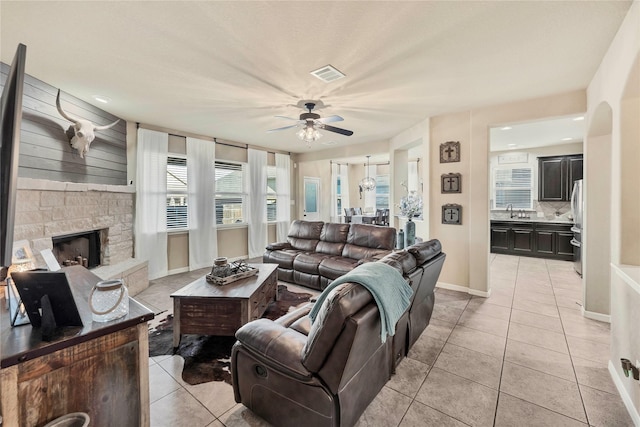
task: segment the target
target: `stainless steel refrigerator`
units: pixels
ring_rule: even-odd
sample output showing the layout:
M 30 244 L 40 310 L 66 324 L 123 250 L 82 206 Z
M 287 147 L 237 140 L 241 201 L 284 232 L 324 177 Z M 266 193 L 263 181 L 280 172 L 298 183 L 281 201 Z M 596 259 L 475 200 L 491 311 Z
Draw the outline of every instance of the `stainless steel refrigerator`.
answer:
M 574 270 L 582 277 L 582 252 L 581 247 L 582 243 L 583 221 L 583 213 L 584 209 L 583 196 L 583 180 L 582 179 L 574 181 L 574 183 L 571 198 L 571 208 L 574 224 L 571 230 L 573 233 L 573 239 L 570 241 L 573 247 L 574 261 Z

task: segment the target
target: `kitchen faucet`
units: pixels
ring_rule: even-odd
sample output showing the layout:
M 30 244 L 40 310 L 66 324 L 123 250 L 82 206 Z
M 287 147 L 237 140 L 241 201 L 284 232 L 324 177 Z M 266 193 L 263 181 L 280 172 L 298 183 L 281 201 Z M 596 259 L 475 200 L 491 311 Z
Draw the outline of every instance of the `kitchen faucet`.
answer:
M 510 212 L 510 218 L 514 218 L 513 210 L 513 206 L 512 203 L 509 203 L 506 208 L 506 211 Z

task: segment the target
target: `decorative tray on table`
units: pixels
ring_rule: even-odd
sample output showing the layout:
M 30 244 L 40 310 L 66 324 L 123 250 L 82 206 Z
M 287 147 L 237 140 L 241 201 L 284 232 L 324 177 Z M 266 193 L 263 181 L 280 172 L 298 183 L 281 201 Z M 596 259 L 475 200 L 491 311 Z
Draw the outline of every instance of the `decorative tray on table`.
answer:
M 214 265 L 210 274 L 206 274 L 206 280 L 211 283 L 218 285 L 223 286 L 241 279 L 249 277 L 258 274 L 259 270 L 258 268 L 250 266 L 244 260 L 240 260 L 224 265 Z

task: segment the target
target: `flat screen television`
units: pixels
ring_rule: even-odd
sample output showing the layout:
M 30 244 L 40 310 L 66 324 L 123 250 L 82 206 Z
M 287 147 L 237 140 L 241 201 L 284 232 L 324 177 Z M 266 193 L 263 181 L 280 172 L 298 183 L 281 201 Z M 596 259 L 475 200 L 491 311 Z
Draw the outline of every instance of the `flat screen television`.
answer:
M 11 265 L 14 233 L 14 221 L 16 205 L 16 199 L 21 122 L 26 53 L 26 45 L 19 44 L 10 68 L 8 76 L 3 88 L 0 107 L 0 200 L 0 280 L 5 279 L 7 269 Z

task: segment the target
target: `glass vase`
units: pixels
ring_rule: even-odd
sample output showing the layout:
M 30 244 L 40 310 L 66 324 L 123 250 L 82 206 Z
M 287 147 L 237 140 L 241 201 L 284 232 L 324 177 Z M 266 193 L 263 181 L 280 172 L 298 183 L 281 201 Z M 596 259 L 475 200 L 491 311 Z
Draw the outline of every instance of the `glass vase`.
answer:
M 408 219 L 405 225 L 405 248 L 410 246 L 414 244 L 415 242 L 415 224 L 410 217 Z

